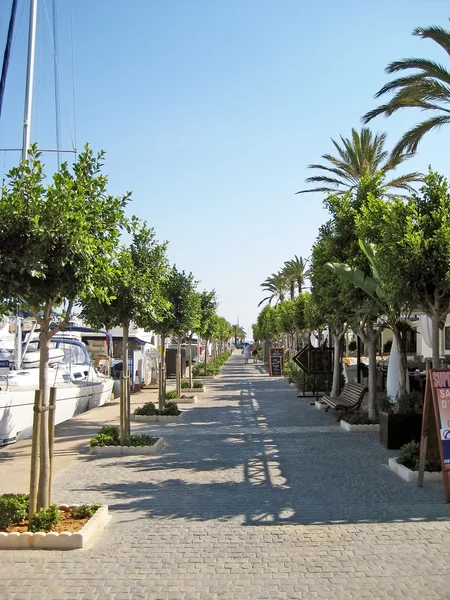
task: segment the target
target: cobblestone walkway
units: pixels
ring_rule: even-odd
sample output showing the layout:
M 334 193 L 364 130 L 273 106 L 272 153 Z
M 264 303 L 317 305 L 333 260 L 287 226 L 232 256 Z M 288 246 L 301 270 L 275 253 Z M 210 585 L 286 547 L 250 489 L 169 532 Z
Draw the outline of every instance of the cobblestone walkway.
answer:
M 450 506 L 444 504 L 442 484 L 426 484 L 423 490 L 402 481 L 387 469 L 387 459 L 396 453 L 383 450 L 376 433 L 352 434 L 341 431 L 334 416 L 316 410 L 308 398 L 298 398 L 285 381 L 270 379 L 259 365 L 243 365 L 242 356 L 235 353 L 225 367 L 223 376 L 212 381 L 195 406 L 186 406 L 187 415 L 182 423 L 148 426 L 140 424 L 134 428 L 165 436 L 166 448 L 162 456 L 118 459 L 83 456 L 59 475 L 55 483 L 56 501 L 99 501 L 108 503 L 113 519 L 96 545 L 87 550 L 68 552 L 1 552 L 0 557 L 0 600 L 211 600 L 344 598 L 348 599 L 377 598 L 450 599 Z

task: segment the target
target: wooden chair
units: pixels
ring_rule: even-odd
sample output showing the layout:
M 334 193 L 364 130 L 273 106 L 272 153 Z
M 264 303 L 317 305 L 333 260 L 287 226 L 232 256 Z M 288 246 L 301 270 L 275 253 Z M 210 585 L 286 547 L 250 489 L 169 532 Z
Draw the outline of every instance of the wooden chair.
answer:
M 348 382 L 344 387 L 340 395 L 334 398 L 326 395 L 321 398 L 322 402 L 327 405 L 326 411 L 328 411 L 330 407 L 341 412 L 339 419 L 340 420 L 345 413 L 349 413 L 356 412 L 360 408 L 365 392 L 365 386 L 355 382 Z

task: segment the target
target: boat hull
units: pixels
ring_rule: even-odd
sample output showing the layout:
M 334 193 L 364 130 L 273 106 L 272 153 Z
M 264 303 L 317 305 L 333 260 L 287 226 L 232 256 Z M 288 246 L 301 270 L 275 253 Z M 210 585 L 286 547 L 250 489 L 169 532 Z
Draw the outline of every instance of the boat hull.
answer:
M 16 388 L 12 391 L 0 391 L 0 446 L 8 444 L 31 437 L 33 424 L 33 410 L 35 390 L 31 388 L 25 389 Z M 55 424 L 61 423 L 79 414 L 102 405 L 110 400 L 113 388 L 113 379 L 105 379 L 104 381 L 92 382 L 80 382 L 80 384 L 68 384 L 57 387 L 56 399 Z

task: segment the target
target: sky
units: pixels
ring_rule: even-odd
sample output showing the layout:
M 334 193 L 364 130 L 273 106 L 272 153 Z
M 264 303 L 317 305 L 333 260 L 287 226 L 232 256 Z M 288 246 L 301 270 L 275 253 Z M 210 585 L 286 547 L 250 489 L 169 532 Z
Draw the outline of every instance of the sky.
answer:
M 328 218 L 321 194 L 295 195 L 312 173 L 307 166 L 333 150 L 330 138 L 349 137 L 352 127 L 361 128 L 361 115 L 377 105 L 374 95 L 389 78 L 383 71 L 389 62 L 412 55 L 438 60 L 449 66 L 448 57 L 433 43 L 410 35 L 416 26 L 440 25 L 449 28 L 450 5 L 449 0 L 380 0 L 371 3 L 352 0 L 309 2 L 299 0 L 57 0 L 58 77 L 60 81 L 62 149 L 82 148 L 86 142 L 106 152 L 104 171 L 112 194 L 133 193 L 126 213 L 137 215 L 153 227 L 159 240 L 168 240 L 168 258 L 177 268 L 193 273 L 201 289 L 216 290 L 219 301 L 218 313 L 232 323 L 239 322 L 250 334 L 265 294 L 259 284 L 295 256 L 309 257 L 320 227 Z M 51 0 L 39 0 L 32 138 L 42 148 L 56 148 Z M 0 123 L 0 148 L 21 148 L 28 26 L 28 0 L 20 0 L 15 35 Z M 431 135 L 421 143 L 418 154 L 407 165 L 408 171 L 425 171 L 429 165 L 449 177 L 449 129 Z M 420 113 L 409 110 L 388 119 L 380 117 L 370 123 L 374 131 L 387 131 L 390 149 L 405 130 L 420 119 Z M 0 37 L 3 51 L 11 0 L 0 0 Z M 3 175 L 19 160 L 20 154 L 0 150 L 0 169 Z M 57 169 L 55 154 L 43 153 L 48 172 Z M 72 162 L 74 154 L 63 155 Z

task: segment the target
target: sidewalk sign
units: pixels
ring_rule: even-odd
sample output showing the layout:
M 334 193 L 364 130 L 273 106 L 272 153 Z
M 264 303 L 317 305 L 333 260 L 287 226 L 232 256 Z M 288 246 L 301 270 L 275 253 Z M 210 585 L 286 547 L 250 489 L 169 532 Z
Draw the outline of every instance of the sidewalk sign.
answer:
M 431 449 L 438 447 L 441 464 L 446 503 L 450 503 L 450 489 L 448 475 L 450 468 L 450 370 L 429 369 L 427 372 L 426 387 L 424 399 L 420 451 L 419 468 L 417 485 L 423 488 L 425 462 Z
M 271 347 L 269 350 L 269 372 L 270 376 L 282 376 L 284 369 L 284 347 Z

